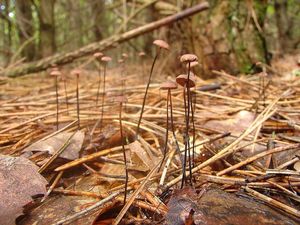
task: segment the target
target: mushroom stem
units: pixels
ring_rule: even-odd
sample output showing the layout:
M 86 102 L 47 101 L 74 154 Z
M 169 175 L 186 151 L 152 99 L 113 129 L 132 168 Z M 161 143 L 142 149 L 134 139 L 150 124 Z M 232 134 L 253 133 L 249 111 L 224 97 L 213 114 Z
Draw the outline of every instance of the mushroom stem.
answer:
M 59 129 L 58 124 L 59 108 L 58 92 L 58 76 L 55 76 L 55 80 L 56 94 L 56 130 L 57 130 Z
M 144 110 L 145 102 L 146 104 L 146 99 L 147 95 L 151 80 L 153 72 L 154 67 L 157 59 L 160 53 L 160 49 L 162 48 L 158 48 L 158 49 L 152 64 L 149 77 L 145 92 L 143 99 L 143 101 L 140 115 L 137 126 L 136 133 L 136 138 L 138 138 L 140 127 L 141 122 Z
M 163 158 L 159 167 L 158 172 L 159 172 L 163 164 L 166 157 L 166 155 L 168 147 L 168 138 L 169 122 L 169 110 L 168 112 L 169 106 L 170 90 L 171 89 L 168 89 L 167 98 L 167 116 L 166 120 L 167 118 L 166 127 L 166 132 L 165 141 L 163 154 Z
M 101 69 L 99 65 L 98 76 L 99 77 L 98 84 L 97 93 L 96 102 L 96 106 L 98 106 L 99 95 L 100 91 L 101 81 Z
M 195 136 L 196 138 L 195 129 L 195 123 L 194 118 L 196 107 L 196 93 L 193 93 L 195 94 L 191 96 L 192 98 L 191 102 L 193 103 L 192 108 L 191 106 L 192 119 L 192 123 L 193 135 L 193 139 L 192 154 L 192 166 L 194 169 L 195 163 Z
M 186 134 L 185 132 L 184 137 L 184 143 L 185 147 L 183 163 L 182 168 L 182 178 L 181 187 L 182 189 L 184 185 L 186 180 L 186 170 L 187 154 L 186 137 L 187 139 Z M 184 108 L 185 122 L 187 121 L 187 110 L 186 106 L 187 108 L 186 97 L 186 84 L 183 89 L 184 104 Z
M 66 84 L 66 80 L 64 78 L 64 84 L 65 98 L 66 104 L 67 112 L 69 115 L 68 101 L 68 97 Z
M 103 91 L 102 96 L 101 111 L 101 115 L 100 126 L 100 130 L 102 130 L 103 123 L 104 109 L 105 92 L 106 78 L 106 63 L 104 63 L 103 70 L 104 77 L 103 80 Z
M 176 147 L 178 149 L 176 149 L 179 155 L 180 156 L 181 156 L 180 149 L 176 136 L 175 131 L 174 122 L 172 104 L 172 96 L 170 92 L 170 115 L 171 123 L 172 133 L 175 141 Z M 181 158 L 181 162 L 182 160 L 183 162 L 182 157 L 179 157 Z
M 80 129 L 80 114 L 79 99 L 79 74 L 76 74 L 76 90 L 77 106 L 77 116 L 78 124 L 77 122 L 78 128 L 79 131 Z
M 124 143 L 124 139 L 122 125 L 122 110 L 123 106 L 122 102 L 120 102 L 119 117 L 120 128 L 120 132 L 122 147 L 124 161 L 125 167 L 125 183 L 124 200 L 124 204 L 125 206 L 127 196 L 128 182 L 129 177 L 128 176 L 128 170 L 126 154 Z
M 190 86 L 190 81 L 189 83 L 190 75 L 190 71 L 191 69 L 190 64 L 192 63 L 188 62 L 188 71 L 187 88 L 187 108 L 188 106 L 187 115 L 187 125 L 186 129 L 187 139 L 187 148 L 189 156 L 188 161 L 189 159 L 189 176 L 191 186 L 192 184 L 192 170 L 191 155 L 191 151 L 189 138 L 190 122 L 190 113 L 192 105 L 191 97 Z

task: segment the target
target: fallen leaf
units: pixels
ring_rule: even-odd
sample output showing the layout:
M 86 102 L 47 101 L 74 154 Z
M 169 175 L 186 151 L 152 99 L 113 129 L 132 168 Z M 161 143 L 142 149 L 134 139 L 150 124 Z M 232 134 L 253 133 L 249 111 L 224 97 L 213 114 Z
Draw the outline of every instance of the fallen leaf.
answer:
M 223 120 L 211 120 L 207 122 L 206 122 L 204 126 L 211 129 L 216 129 L 221 132 L 230 132 L 230 133 L 235 135 L 239 135 L 251 125 L 255 118 L 255 114 L 251 112 L 244 110 L 242 110 L 232 116 L 232 118 Z
M 166 224 L 179 225 L 183 225 L 191 210 L 195 211 L 193 217 L 195 224 L 199 224 L 212 225 L 216 224 L 221 225 L 225 225 L 229 224 L 236 225 L 242 224 L 244 225 L 261 224 L 278 225 L 276 224 L 289 225 L 300 224 L 297 220 L 292 218 L 281 212 L 276 211 L 265 205 L 249 198 L 239 196 L 225 192 L 220 189 L 213 187 L 211 187 L 201 194 L 197 194 L 193 189 L 188 188 L 177 191 L 172 197 L 168 203 L 169 211 L 166 217 Z
M 52 155 L 53 154 L 63 146 L 70 137 L 73 134 L 70 132 L 62 132 L 58 134 L 45 140 L 39 141 L 36 142 L 31 145 L 23 150 L 23 152 L 37 152 L 35 151 L 47 152 Z M 73 137 L 71 139 L 70 143 L 60 156 L 62 158 L 68 159 L 71 160 L 77 159 L 79 157 L 79 153 L 84 140 L 84 133 L 80 131 L 77 131 Z
M 131 169 L 132 169 L 144 172 L 151 170 L 153 168 L 154 164 L 153 160 L 151 160 L 151 158 L 138 141 L 135 141 L 131 143 L 130 142 L 129 146 L 131 158 L 131 163 L 133 164 L 128 167 Z
M 0 217 L 1 225 L 11 225 L 15 224 L 15 220 L 18 216 L 22 215 L 23 210 L 23 206 L 31 202 L 33 196 L 46 193 L 46 189 L 47 181 L 38 172 L 38 167 L 31 162 L 27 159 L 23 157 L 13 157 L 4 155 L 0 155 Z

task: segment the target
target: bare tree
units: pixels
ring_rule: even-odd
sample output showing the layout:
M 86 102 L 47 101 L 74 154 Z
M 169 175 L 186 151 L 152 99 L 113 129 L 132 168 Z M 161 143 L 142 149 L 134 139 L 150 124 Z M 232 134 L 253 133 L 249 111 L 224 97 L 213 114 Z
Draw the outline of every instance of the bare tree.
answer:
M 26 58 L 24 59 L 27 61 L 31 61 L 34 59 L 35 53 L 35 47 L 34 42 L 29 38 L 32 38 L 34 33 L 33 23 L 32 16 L 32 10 L 31 5 L 32 7 L 31 1 L 16 0 L 16 17 L 18 34 L 20 42 L 20 45 L 24 47 L 23 48 L 21 52 L 21 55 Z
M 54 11 L 55 0 L 40 0 L 39 12 L 40 32 L 40 42 L 39 44 L 41 57 L 45 57 L 51 55 L 55 52 L 56 48 L 55 35 Z

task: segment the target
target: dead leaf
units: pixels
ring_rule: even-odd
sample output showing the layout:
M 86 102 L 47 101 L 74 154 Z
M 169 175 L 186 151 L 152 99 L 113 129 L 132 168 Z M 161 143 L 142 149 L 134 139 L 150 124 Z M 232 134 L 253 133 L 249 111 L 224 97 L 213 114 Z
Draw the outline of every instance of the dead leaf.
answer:
M 263 204 L 255 201 L 249 198 L 239 197 L 234 194 L 227 193 L 215 187 L 211 187 L 201 194 L 198 194 L 190 188 L 183 189 L 178 191 L 173 195 L 168 204 L 169 208 L 169 211 L 166 217 L 166 224 L 179 225 L 183 225 L 191 210 L 195 211 L 193 217 L 195 224 L 199 224 L 214 225 L 214 224 L 225 225 L 229 224 L 236 225 L 242 224 L 246 225 L 259 224 L 266 224 L 275 225 L 279 224 L 288 225 L 299 224 L 299 221 L 295 221 L 294 219 Z
M 144 172 L 151 170 L 153 168 L 154 164 L 153 160 L 151 160 L 151 159 L 147 152 L 143 149 L 141 145 L 138 141 L 135 141 L 129 144 L 129 146 L 131 155 L 131 159 L 132 167 L 130 164 L 129 168 L 131 169 L 138 170 Z M 153 155 L 152 157 L 154 157 Z
M 23 152 L 34 152 L 36 151 L 47 152 L 52 155 L 54 153 L 62 147 L 70 137 L 73 134 L 70 132 L 62 132 L 58 134 L 45 140 L 39 141 L 36 142 L 31 145 L 23 150 Z M 77 159 L 79 157 L 79 153 L 84 140 L 84 133 L 81 131 L 77 131 L 70 141 L 70 143 L 60 156 L 62 158 L 63 158 L 71 160 Z
M 47 182 L 38 172 L 38 167 L 31 162 L 27 159 L 23 157 L 13 157 L 4 155 L 0 155 L 0 217 L 1 225 L 11 225 L 15 224 L 15 220 L 18 216 L 22 215 L 23 210 L 23 206 L 31 202 L 33 196 L 40 194 L 46 194 L 46 188 Z
M 224 120 L 211 120 L 207 122 L 204 126 L 208 128 L 215 129 L 216 129 L 221 132 L 230 132 L 230 133 L 235 135 L 239 135 L 251 125 L 255 118 L 255 114 L 251 112 L 244 110 L 242 110 L 232 116 L 232 118 Z

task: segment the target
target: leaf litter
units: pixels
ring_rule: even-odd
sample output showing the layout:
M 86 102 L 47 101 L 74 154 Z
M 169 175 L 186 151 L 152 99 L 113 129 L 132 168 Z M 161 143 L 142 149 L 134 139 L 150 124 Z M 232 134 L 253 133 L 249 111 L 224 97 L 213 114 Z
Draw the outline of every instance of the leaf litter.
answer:
M 55 132 L 56 120 L 55 92 L 51 81 L 39 75 L 26 76 L 18 86 L 10 78 L 2 85 L 0 117 L 4 122 L 0 122 L 0 150 L 3 155 L 0 162 L 1 174 L 1 192 L 0 219 L 3 224 L 14 224 L 16 218 L 22 214 L 24 206 L 33 201 L 32 196 L 46 195 L 34 200 L 38 203 L 26 211 L 24 216 L 18 219 L 18 224 L 104 224 L 119 221 L 123 224 L 168 224 L 241 224 L 252 224 L 257 221 L 261 224 L 298 224 L 300 219 L 299 204 L 299 142 L 295 137 L 299 136 L 299 78 L 286 71 L 282 72 L 279 63 L 274 67 L 279 72 L 268 76 L 269 86 L 265 89 L 264 98 L 260 90 L 260 74 L 234 77 L 223 71 L 216 71 L 217 79 L 210 81 L 198 80 L 196 88 L 191 90 L 197 97 L 195 117 L 195 164 L 192 170 L 193 187 L 180 188 L 181 174 L 181 162 L 184 144 L 184 112 L 182 89 L 172 91 L 175 132 L 169 132 L 167 157 L 161 170 L 157 171 L 162 155 L 166 128 L 166 94 L 158 89 L 160 83 L 164 81 L 162 77 L 155 77 L 155 82 L 150 87 L 141 127 L 140 139 L 133 138 L 145 86 L 138 77 L 141 72 L 134 68 L 128 71 L 131 75 L 126 81 L 125 90 L 116 84 L 118 69 L 108 71 L 107 81 L 108 85 L 107 92 L 117 95 L 121 92 L 126 93 L 129 102 L 124 105 L 122 121 L 124 132 L 123 141 L 119 131 L 119 107 L 107 99 L 105 103 L 102 127 L 95 125 L 101 116 L 101 106 L 96 104 L 97 85 L 93 81 L 98 75 L 96 71 L 87 71 L 80 82 L 80 110 L 81 130 L 76 132 L 77 128 L 75 81 L 68 76 L 69 107 L 68 112 L 64 100 L 64 90 L 60 88 L 59 130 Z M 128 196 L 125 206 L 123 206 L 125 171 L 122 149 L 122 142 L 125 149 L 129 171 Z M 29 84 L 33 79 L 48 88 L 32 88 Z M 9 95 L 5 95 L 5 89 L 10 89 Z M 16 99 L 12 96 L 23 96 Z M 193 146 L 193 138 L 189 143 Z M 274 143 L 269 147 L 269 141 Z M 296 68 L 288 68 L 292 71 Z

